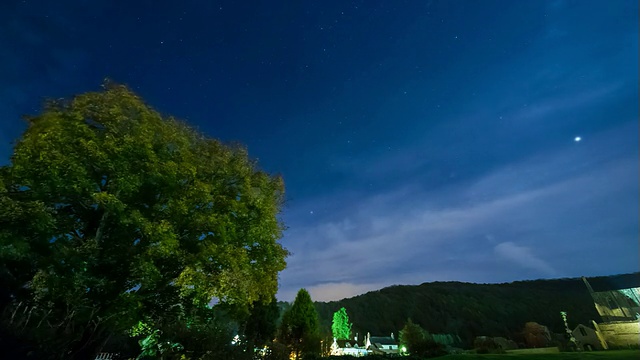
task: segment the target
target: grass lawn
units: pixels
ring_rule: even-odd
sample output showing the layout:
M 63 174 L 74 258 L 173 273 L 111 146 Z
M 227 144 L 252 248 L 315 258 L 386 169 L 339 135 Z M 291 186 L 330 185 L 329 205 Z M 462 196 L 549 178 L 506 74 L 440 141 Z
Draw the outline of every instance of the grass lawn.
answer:
M 474 354 L 448 355 L 438 359 L 449 360 L 604 360 L 608 359 L 621 360 L 631 359 L 636 360 L 640 359 L 640 350 L 612 350 L 606 351 L 583 352 L 579 353 L 575 352 L 543 354 L 488 354 L 484 355 Z

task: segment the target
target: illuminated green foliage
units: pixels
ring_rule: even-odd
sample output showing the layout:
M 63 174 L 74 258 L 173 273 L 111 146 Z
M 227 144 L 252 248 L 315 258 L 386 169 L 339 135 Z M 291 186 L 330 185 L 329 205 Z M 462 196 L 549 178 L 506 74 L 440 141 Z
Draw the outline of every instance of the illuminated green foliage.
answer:
M 130 335 L 136 337 L 141 337 L 139 343 L 141 351 L 137 359 L 149 358 L 157 358 L 158 356 L 168 352 L 174 351 L 178 352 L 184 349 L 180 343 L 174 343 L 161 341 L 161 331 L 157 329 L 153 329 L 148 325 L 140 320 L 130 331 Z
M 106 84 L 104 91 L 82 94 L 67 102 L 49 103 L 42 114 L 28 119 L 29 127 L 15 147 L 10 165 L 0 169 L 0 281 L 10 295 L 3 300 L 8 307 L 28 304 L 35 309 L 24 328 L 57 324 L 51 331 L 63 326 L 71 352 L 88 348 L 87 342 L 98 343 L 108 332 L 129 330 L 142 318 L 152 326 L 167 315 L 184 320 L 189 308 L 202 309 L 215 297 L 222 304 L 245 307 L 258 300 L 271 299 L 277 290 L 277 273 L 284 269 L 287 252 L 278 242 L 283 226 L 277 218 L 282 204 L 284 189 L 282 180 L 259 170 L 242 146 L 226 146 L 197 132 L 177 120 L 160 115 L 124 86 Z
M 333 314 L 332 329 L 332 333 L 334 338 L 339 339 L 350 339 L 351 328 L 352 324 L 349 322 L 349 318 L 347 314 L 346 309 L 343 307 L 337 311 Z

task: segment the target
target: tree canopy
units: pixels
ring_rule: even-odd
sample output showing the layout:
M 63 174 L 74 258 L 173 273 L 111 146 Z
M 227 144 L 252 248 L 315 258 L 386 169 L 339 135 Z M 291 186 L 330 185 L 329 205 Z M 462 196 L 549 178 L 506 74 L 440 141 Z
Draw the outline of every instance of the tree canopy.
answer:
M 438 353 L 441 346 L 435 343 L 431 335 L 420 326 L 409 319 L 406 323 L 404 327 L 400 332 L 399 337 L 400 346 L 402 351 L 407 351 L 410 355 L 426 356 L 428 357 L 434 353 Z
M 160 115 L 124 86 L 106 83 L 104 91 L 81 94 L 68 101 L 49 102 L 41 114 L 28 118 L 28 128 L 16 145 L 9 165 L 0 169 L 0 283 L 5 290 L 1 305 L 11 308 L 14 314 L 31 309 L 24 326 L 48 327 L 66 338 L 63 346 L 72 354 L 98 341 L 105 332 L 124 331 L 141 321 L 152 325 L 170 313 L 181 319 L 193 309 L 204 309 L 214 298 L 220 303 L 242 307 L 261 300 L 269 301 L 277 291 L 277 273 L 284 269 L 287 251 L 278 243 L 284 226 L 277 218 L 283 202 L 284 186 L 281 178 L 261 171 L 241 145 L 227 146 L 198 132 L 176 119 Z
M 257 346 L 262 346 L 274 340 L 277 330 L 277 322 L 280 315 L 280 311 L 275 296 L 273 296 L 270 302 L 262 301 L 258 301 L 254 303 L 245 322 L 245 329 L 244 333 L 247 339 Z
M 433 334 L 449 334 L 455 337 L 459 336 L 463 343 L 455 345 L 472 347 L 475 336 L 489 335 L 515 339 L 524 343 L 521 333 L 524 324 L 531 320 L 547 326 L 553 332 L 564 333 L 564 325 L 558 313 L 563 310 L 570 313 L 574 323 L 590 323 L 592 319 L 601 319 L 593 305 L 593 300 L 583 282 L 580 278 L 524 281 L 501 284 L 478 284 L 454 282 L 436 282 L 419 285 L 394 286 L 371 292 L 355 297 L 332 302 L 317 302 L 316 307 L 320 316 L 321 328 L 325 331 L 330 332 L 334 312 L 341 307 L 348 309 L 353 333 L 387 334 L 391 332 L 397 333 L 404 325 L 406 319 L 410 318 Z M 619 281 L 617 277 L 589 278 L 589 281 L 600 279 L 608 281 Z M 371 312 L 379 315 L 374 317 L 370 316 Z
M 282 320 L 280 332 L 280 340 L 289 346 L 292 352 L 296 353 L 296 358 L 299 358 L 302 353 L 320 353 L 320 347 L 319 322 L 317 312 L 310 296 L 306 289 L 300 289 L 297 294 L 293 304 L 285 313 Z
M 349 318 L 345 308 L 341 307 L 340 309 L 333 314 L 332 329 L 333 338 L 343 340 L 350 339 L 351 329 L 352 324 L 349 322 Z

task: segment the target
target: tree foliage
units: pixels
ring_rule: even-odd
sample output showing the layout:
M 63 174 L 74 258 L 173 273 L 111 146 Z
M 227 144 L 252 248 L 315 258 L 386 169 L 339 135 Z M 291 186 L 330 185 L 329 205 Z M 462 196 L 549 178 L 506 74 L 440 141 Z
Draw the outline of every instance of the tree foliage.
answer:
M 352 325 L 349 321 L 349 318 L 345 308 L 341 307 L 340 309 L 333 314 L 332 328 L 332 333 L 334 338 L 342 340 L 350 339 L 351 329 Z
M 280 329 L 280 339 L 284 344 L 288 345 L 293 353 L 299 358 L 301 354 L 318 354 L 320 351 L 320 339 L 318 315 L 309 293 L 304 289 L 300 289 L 297 294 L 293 304 L 285 313 L 283 317 Z
M 421 327 L 417 324 L 413 323 L 411 319 L 409 319 L 402 330 L 399 333 L 399 342 L 401 348 L 406 348 L 406 351 L 411 354 L 417 354 L 417 350 L 423 347 L 423 342 L 430 340 L 428 333 Z
M 548 326 L 551 331 L 557 333 L 564 333 L 564 323 L 558 315 L 560 311 L 566 311 L 572 314 L 572 322 L 587 324 L 600 318 L 594 306 L 593 300 L 583 282 L 580 278 L 564 279 L 525 281 L 501 284 L 478 284 L 454 282 L 436 282 L 413 286 L 394 286 L 371 292 L 355 297 L 327 303 L 317 301 L 316 306 L 320 317 L 322 330 L 330 331 L 334 312 L 343 307 L 349 309 L 349 319 L 353 323 L 352 332 L 363 334 L 369 332 L 373 335 L 395 333 L 404 326 L 406 319 L 410 318 L 433 334 L 449 334 L 460 337 L 463 343 L 457 346 L 471 347 L 476 336 L 499 336 L 515 339 L 520 338 L 524 324 L 530 320 Z M 611 277 L 589 278 L 590 283 L 619 281 L 620 276 Z M 637 279 L 640 274 L 632 274 L 633 279 Z
M 5 292 L 1 303 L 5 308 L 6 325 L 46 332 L 53 339 L 63 339 L 55 347 L 65 348 L 65 358 L 79 357 L 112 332 L 124 331 L 141 321 L 153 325 L 170 316 L 186 321 L 193 309 L 204 309 L 213 297 L 223 304 L 245 307 L 256 301 L 271 299 L 277 290 L 277 273 L 284 269 L 287 252 L 278 242 L 283 227 L 277 217 L 282 204 L 284 188 L 282 180 L 259 170 L 242 146 L 227 146 L 208 138 L 173 118 L 160 115 L 124 86 L 107 84 L 104 91 L 82 94 L 67 102 L 48 103 L 41 115 L 28 118 L 29 126 L 15 147 L 11 164 L 0 169 L 0 281 Z
M 436 343 L 430 334 L 420 326 L 409 319 L 399 334 L 399 341 L 401 349 L 406 347 L 406 351 L 410 354 L 425 357 L 430 357 L 444 354 L 442 345 Z
M 551 339 L 549 331 L 547 327 L 536 322 L 526 322 L 523 327 L 522 333 L 525 343 L 528 347 L 536 348 L 549 346 Z
M 245 323 L 245 327 L 244 331 L 246 339 L 256 346 L 260 347 L 274 340 L 277 332 L 277 322 L 280 315 L 280 310 L 274 295 L 269 302 L 260 300 L 254 303 L 250 311 L 250 313 Z

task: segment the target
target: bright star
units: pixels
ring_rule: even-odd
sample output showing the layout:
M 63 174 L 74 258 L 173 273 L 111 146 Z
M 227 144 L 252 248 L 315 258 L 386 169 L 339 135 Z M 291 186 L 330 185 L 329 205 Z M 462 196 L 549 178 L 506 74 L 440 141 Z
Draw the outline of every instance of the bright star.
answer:
M 577 142 L 581 141 L 581 137 L 579 136 L 578 136 L 574 138 L 574 141 Z

